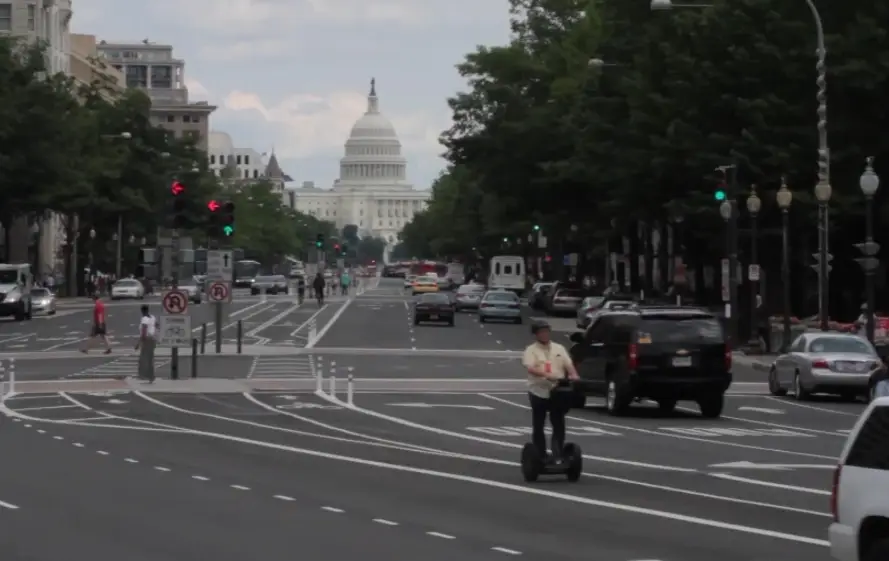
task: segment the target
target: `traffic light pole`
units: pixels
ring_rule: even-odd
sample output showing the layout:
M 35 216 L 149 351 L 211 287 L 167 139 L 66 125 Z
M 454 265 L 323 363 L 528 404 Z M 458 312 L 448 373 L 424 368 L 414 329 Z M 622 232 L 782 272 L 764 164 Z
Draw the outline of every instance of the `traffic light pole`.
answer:
M 171 244 L 172 288 L 174 290 L 178 289 L 179 281 L 179 270 L 180 266 L 179 259 L 180 244 L 179 229 L 173 228 L 171 235 Z M 179 350 L 177 346 L 171 347 L 171 379 L 175 380 L 179 379 Z

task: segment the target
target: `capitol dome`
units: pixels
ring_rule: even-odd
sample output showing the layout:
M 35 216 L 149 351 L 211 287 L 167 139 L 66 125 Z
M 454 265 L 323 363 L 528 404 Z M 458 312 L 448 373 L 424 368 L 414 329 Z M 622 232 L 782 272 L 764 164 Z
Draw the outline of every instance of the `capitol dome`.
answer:
M 374 79 L 372 79 L 366 112 L 353 125 L 349 138 L 345 144 L 345 153 L 340 164 L 340 183 L 373 183 L 400 184 L 406 182 L 406 161 L 401 152 L 401 145 L 394 127 L 391 123 L 379 110 L 379 100 L 377 96 Z

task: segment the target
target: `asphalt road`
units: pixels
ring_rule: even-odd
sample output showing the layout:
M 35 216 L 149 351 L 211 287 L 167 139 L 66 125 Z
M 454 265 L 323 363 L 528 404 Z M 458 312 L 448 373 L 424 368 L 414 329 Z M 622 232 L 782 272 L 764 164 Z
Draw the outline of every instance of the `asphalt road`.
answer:
M 33 394 L 5 401 L 6 413 L 19 421 L 0 420 L 0 448 L 6 451 L 0 477 L 0 519 L 4 560 L 52 561 L 71 551 L 98 561 L 118 559 L 124 547 L 130 560 L 148 561 L 202 557 L 238 561 L 257 555 L 278 559 L 298 555 L 316 560 L 409 558 L 494 560 L 509 556 L 544 560 L 665 561 L 759 561 L 767 559 L 829 559 L 825 542 L 831 467 L 862 406 L 826 400 L 804 404 L 761 396 L 732 396 L 723 419 L 709 421 L 689 412 L 660 417 L 651 406 L 641 406 L 626 418 L 615 419 L 594 407 L 571 413 L 569 435 L 586 453 L 585 476 L 575 485 L 557 479 L 532 485 L 522 483 L 517 462 L 529 421 L 525 395 L 358 394 L 353 409 L 329 398 L 285 393 L 238 395 L 129 393 Z

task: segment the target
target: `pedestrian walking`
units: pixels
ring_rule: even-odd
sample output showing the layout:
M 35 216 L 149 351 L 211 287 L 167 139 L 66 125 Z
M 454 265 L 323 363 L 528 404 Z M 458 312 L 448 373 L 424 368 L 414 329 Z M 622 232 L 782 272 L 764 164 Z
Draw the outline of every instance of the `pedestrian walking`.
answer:
M 94 300 L 93 321 L 91 330 L 85 346 L 81 350 L 82 353 L 87 354 L 97 340 L 101 341 L 105 346 L 105 354 L 110 354 L 112 351 L 107 335 L 107 331 L 105 307 L 98 292 L 94 292 L 92 296 Z
M 155 382 L 154 362 L 156 345 L 157 327 L 157 318 L 150 314 L 149 305 L 141 305 L 141 311 L 142 317 L 140 321 L 139 332 L 139 339 L 134 349 L 139 351 L 138 377 L 150 383 Z
M 349 295 L 349 289 L 351 285 L 351 281 L 350 276 L 347 272 L 343 272 L 340 278 L 342 295 Z

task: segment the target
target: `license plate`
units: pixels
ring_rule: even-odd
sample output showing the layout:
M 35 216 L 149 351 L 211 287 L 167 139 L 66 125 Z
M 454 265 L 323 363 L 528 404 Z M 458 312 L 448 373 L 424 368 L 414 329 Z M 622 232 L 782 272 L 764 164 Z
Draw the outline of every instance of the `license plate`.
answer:
M 692 365 L 692 361 L 691 357 L 674 357 L 672 360 L 672 365 L 675 367 L 689 367 Z
M 433 320 L 439 319 L 437 314 L 432 314 L 431 316 L 430 314 L 430 319 Z

